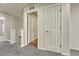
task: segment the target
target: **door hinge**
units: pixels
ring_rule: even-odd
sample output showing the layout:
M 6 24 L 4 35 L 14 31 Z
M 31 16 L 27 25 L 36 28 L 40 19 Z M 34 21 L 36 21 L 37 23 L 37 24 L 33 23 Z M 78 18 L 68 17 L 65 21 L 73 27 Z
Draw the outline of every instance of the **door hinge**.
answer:
M 61 49 L 61 45 L 60 43 L 60 47 Z
M 60 25 L 60 31 L 62 29 Z
M 61 13 L 61 8 L 60 11 Z

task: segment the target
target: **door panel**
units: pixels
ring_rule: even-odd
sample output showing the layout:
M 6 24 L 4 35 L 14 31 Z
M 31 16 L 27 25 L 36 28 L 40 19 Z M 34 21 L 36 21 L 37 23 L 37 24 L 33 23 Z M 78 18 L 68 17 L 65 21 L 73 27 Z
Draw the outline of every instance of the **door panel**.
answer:
M 45 48 L 50 51 L 59 52 L 60 52 L 60 6 L 55 6 L 57 7 L 51 7 L 45 8 Z
M 50 48 L 50 44 L 49 46 L 50 42 L 50 19 L 49 21 L 50 17 L 49 15 L 50 13 L 46 11 L 49 11 L 49 9 L 45 9 L 45 47 L 48 51 Z

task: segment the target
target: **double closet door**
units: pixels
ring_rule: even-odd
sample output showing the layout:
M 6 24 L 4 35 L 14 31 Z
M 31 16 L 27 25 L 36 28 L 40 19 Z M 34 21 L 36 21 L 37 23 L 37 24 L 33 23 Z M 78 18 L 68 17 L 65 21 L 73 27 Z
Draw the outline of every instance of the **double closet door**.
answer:
M 60 5 L 57 6 L 50 6 L 50 7 L 43 8 L 41 9 L 40 14 L 39 16 L 42 17 L 42 18 L 39 18 L 39 20 L 41 24 L 44 25 L 42 26 L 40 24 L 41 30 L 39 29 L 39 33 L 43 33 L 43 34 L 39 35 L 39 37 L 41 37 L 41 38 L 39 38 L 39 47 L 49 51 L 58 52 L 60 53 L 60 50 L 61 50 L 61 31 L 60 28 L 61 28 L 61 19 L 60 19 L 60 16 L 61 16 L 61 8 L 60 8 Z M 44 21 L 44 24 L 41 23 L 41 21 Z M 44 26 L 44 28 L 42 28 Z M 41 15 L 43 15 L 41 16 Z M 43 11 L 42 11 L 43 10 Z M 42 18 L 43 18 L 43 19 Z M 41 19 L 42 19 L 42 20 Z M 41 21 L 40 21 L 41 20 Z M 43 32 L 44 31 L 44 32 Z M 44 37 L 44 38 L 43 38 Z

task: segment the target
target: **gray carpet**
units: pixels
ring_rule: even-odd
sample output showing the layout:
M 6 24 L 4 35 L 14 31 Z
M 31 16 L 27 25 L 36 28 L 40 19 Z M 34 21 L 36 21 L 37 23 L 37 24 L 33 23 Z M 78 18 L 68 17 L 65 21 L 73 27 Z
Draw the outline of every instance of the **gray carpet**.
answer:
M 26 46 L 22 48 L 18 47 L 18 43 L 17 45 L 16 43 L 11 45 L 10 42 L 4 41 L 6 42 L 0 42 L 0 56 L 63 56 L 61 54 L 53 52 L 40 50 L 35 48 L 29 47 L 31 46 Z M 79 56 L 79 51 L 71 50 L 71 55 L 74 56 Z
M 79 50 L 75 50 L 72 49 L 70 50 L 71 56 L 79 56 Z
M 17 44 L 12 44 L 12 46 L 9 42 L 5 41 L 6 42 L 0 42 L 0 56 L 61 56 L 61 54 L 53 52 L 40 50 L 35 48 L 29 47 L 31 46 L 26 46 L 22 48 L 18 47 Z

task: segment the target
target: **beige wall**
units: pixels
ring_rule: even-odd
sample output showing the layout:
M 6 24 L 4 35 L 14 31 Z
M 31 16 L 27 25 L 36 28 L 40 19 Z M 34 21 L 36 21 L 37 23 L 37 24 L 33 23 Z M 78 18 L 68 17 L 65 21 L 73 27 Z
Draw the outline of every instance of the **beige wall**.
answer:
M 69 38 L 71 38 L 70 42 L 70 46 L 72 50 L 73 49 L 79 50 L 79 4 L 71 4 L 71 10 L 70 8 L 71 14 L 71 33 L 70 31 L 71 37 Z

